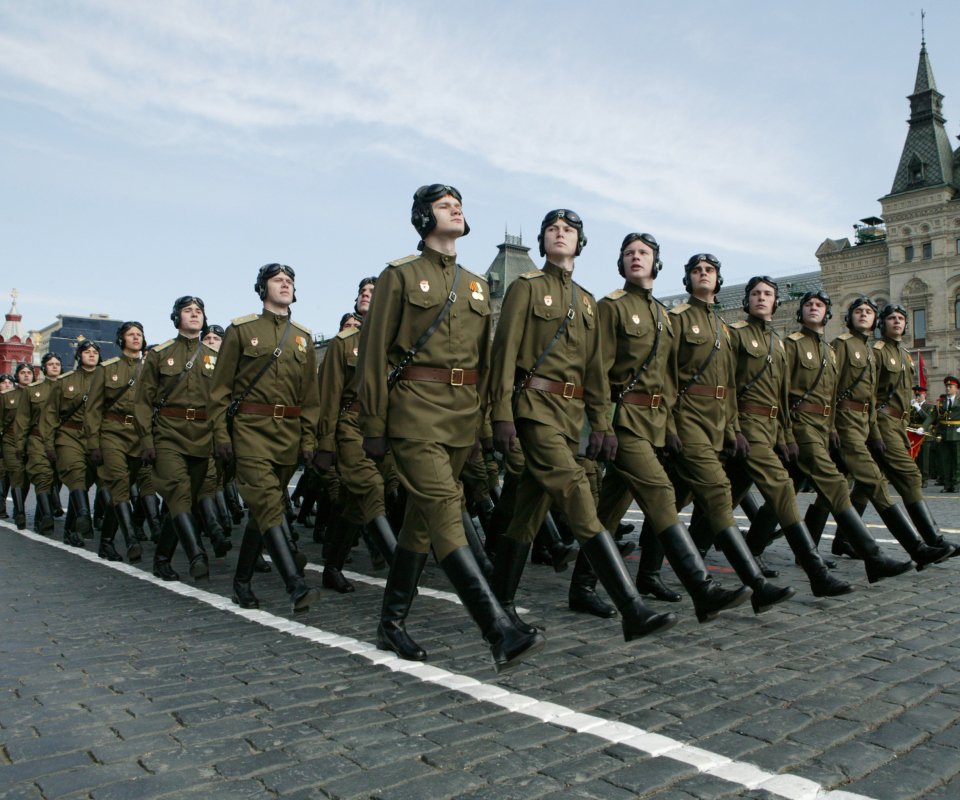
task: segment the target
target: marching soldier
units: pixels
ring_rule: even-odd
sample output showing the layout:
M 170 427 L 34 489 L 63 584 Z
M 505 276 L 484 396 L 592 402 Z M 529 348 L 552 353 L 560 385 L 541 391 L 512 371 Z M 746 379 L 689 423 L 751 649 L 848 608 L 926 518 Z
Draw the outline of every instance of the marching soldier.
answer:
M 923 497 L 922 478 L 918 466 L 910 455 L 910 443 L 905 429 L 910 415 L 911 388 L 914 380 L 913 359 L 901 344 L 907 323 L 907 311 L 900 306 L 888 304 L 881 311 L 877 320 L 877 328 L 883 337 L 873 345 L 878 362 L 878 378 L 876 388 L 877 420 L 883 446 L 875 448 L 887 477 L 901 496 L 911 520 L 925 543 L 935 549 L 951 548 L 953 557 L 960 554 L 960 546 L 944 539 Z
M 585 471 L 576 461 L 585 413 L 592 430 L 586 456 L 595 461 L 609 427 L 599 324 L 595 298 L 572 280 L 575 260 L 586 243 L 581 217 L 567 209 L 550 211 L 540 224 L 540 253 L 547 258 L 543 269 L 524 274 L 507 289 L 494 342 L 491 376 L 491 417 L 496 448 L 506 456 L 519 438 L 526 462 L 517 487 L 516 508 L 508 526 L 497 542 L 493 587 L 506 611 L 522 624 L 514 609 L 514 599 L 533 541 L 553 501 L 563 510 L 583 553 L 620 613 L 625 642 L 672 628 L 679 621 L 674 613 L 658 614 L 644 605 L 629 575 L 613 537 L 600 520 Z
M 793 434 L 799 449 L 797 464 L 826 502 L 844 539 L 864 561 L 869 583 L 902 574 L 915 565 L 912 561 L 898 562 L 884 555 L 851 503 L 847 479 L 839 472 L 828 452 L 840 449 L 841 439 L 835 428 L 838 368 L 836 352 L 823 338 L 825 324 L 832 317 L 830 297 L 824 290 L 811 290 L 802 295 L 796 318 L 802 326 L 801 331 L 789 335 L 786 341 L 787 360 L 790 373 L 790 411 Z
M 217 353 L 201 342 L 201 335 L 206 329 L 204 305 L 200 298 L 185 296 L 175 300 L 170 317 L 178 332 L 178 336 L 148 351 L 135 387 L 134 423 L 141 447 L 141 457 L 145 465 L 152 466 L 155 485 L 168 510 L 155 551 L 153 574 L 167 581 L 180 580 L 170 563 L 178 541 L 189 560 L 191 576 L 198 581 L 209 576 L 209 564 L 191 508 L 205 490 L 212 443 L 207 421 L 207 406 Z
M 14 423 L 20 406 L 28 393 L 27 389 L 33 380 L 33 369 L 29 364 L 21 363 L 15 367 L 13 375 L 16 386 L 3 392 L 0 410 L 0 440 L 2 440 L 2 452 L 4 467 L 13 502 L 15 523 L 19 530 L 26 529 L 25 496 L 29 486 L 26 482 L 22 457 L 16 457 L 17 447 L 14 430 Z
M 203 342 L 214 350 L 219 352 L 225 332 L 223 328 L 218 325 L 209 325 L 207 333 L 203 337 Z
M 0 519 L 8 519 L 9 515 L 6 509 L 6 502 L 9 486 L 3 461 L 2 454 L 2 435 L 0 435 Z M 13 390 L 15 383 L 13 375 L 9 373 L 4 373 L 0 375 L 0 395 L 9 390 Z M 0 429 L 0 434 L 2 434 L 2 429 Z
M 265 546 L 285 586 L 294 612 L 306 611 L 319 596 L 317 591 L 305 585 L 284 527 L 284 498 L 300 458 L 306 464 L 312 463 L 316 448 L 315 432 L 319 414 L 316 359 L 311 332 L 291 319 L 290 306 L 296 299 L 293 268 L 273 262 L 260 268 L 254 288 L 263 303 L 263 312 L 233 320 L 225 332 L 213 372 L 209 425 L 216 444 L 216 457 L 228 464 L 236 459 L 236 473 L 239 492 L 250 511 L 240 549 L 233 586 L 233 600 L 244 608 L 256 608 L 260 605 L 249 584 Z
M 601 487 L 598 516 L 607 530 L 614 530 L 632 498 L 636 499 L 662 548 L 669 556 L 670 564 L 693 599 L 699 622 L 716 618 L 720 611 L 739 606 L 751 596 L 752 589 L 723 590 L 710 576 L 695 545 L 677 514 L 674 488 L 657 457 L 656 448 L 662 448 L 677 391 L 674 346 L 675 333 L 668 312 L 652 295 L 653 283 L 662 266 L 659 244 L 651 234 L 629 233 L 622 242 L 617 266 L 625 281 L 624 287 L 606 296 L 598 304 L 604 375 L 609 386 L 607 418 L 612 418 L 614 430 L 605 435 L 600 458 L 611 463 Z M 640 581 L 642 570 L 638 575 L 637 589 L 642 592 L 646 588 Z M 575 572 L 581 567 L 579 556 Z
M 941 469 L 942 492 L 957 492 L 960 487 L 960 397 L 958 393 L 959 379 L 949 375 L 944 381 L 945 393 L 937 402 L 937 438 Z
M 457 480 L 463 466 L 478 444 L 489 380 L 491 315 L 488 287 L 483 279 L 464 270 L 456 263 L 455 240 L 469 232 L 462 210 L 460 193 L 451 186 L 436 184 L 419 188 L 414 196 L 411 221 L 421 237 L 420 255 L 394 261 L 379 277 L 370 312 L 361 328 L 357 377 L 363 447 L 374 460 L 384 459 L 389 444 L 408 497 L 404 521 L 387 580 L 376 644 L 408 660 L 426 660 L 426 654 L 407 633 L 404 624 L 431 546 L 445 574 L 491 648 L 498 673 L 511 668 L 546 646 L 541 634 L 520 631 L 494 596 L 467 542 L 461 514 L 462 490 Z
M 34 528 L 36 532 L 44 534 L 53 532 L 54 526 L 54 516 L 51 496 L 57 479 L 55 469 L 45 454 L 39 428 L 40 419 L 51 392 L 62 370 L 61 357 L 55 353 L 49 351 L 41 360 L 42 379 L 28 385 L 26 401 L 21 404 L 14 422 L 14 438 L 16 443 L 18 460 L 25 461 L 26 480 L 36 488 L 36 506 Z

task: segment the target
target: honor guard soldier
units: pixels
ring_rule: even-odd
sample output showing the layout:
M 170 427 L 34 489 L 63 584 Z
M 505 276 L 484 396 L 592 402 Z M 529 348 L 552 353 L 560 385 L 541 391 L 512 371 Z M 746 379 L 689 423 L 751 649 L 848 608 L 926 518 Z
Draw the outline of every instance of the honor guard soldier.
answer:
M 544 216 L 538 238 L 541 256 L 547 257 L 543 269 L 524 274 L 509 287 L 505 296 L 493 348 L 490 403 L 495 447 L 507 456 L 518 438 L 526 459 L 517 490 L 516 508 L 508 526 L 497 542 L 493 587 L 503 606 L 519 622 L 513 603 L 532 543 L 553 501 L 562 509 L 586 558 L 621 614 L 624 639 L 629 642 L 671 628 L 679 621 L 674 613 L 658 614 L 647 607 L 640 598 L 612 536 L 599 519 L 587 475 L 576 459 L 585 414 L 592 430 L 586 456 L 596 460 L 609 425 L 599 323 L 595 298 L 572 280 L 575 260 L 587 242 L 581 218 L 571 210 L 557 209 Z
M 25 463 L 26 483 L 34 485 L 36 494 L 35 531 L 42 534 L 51 533 L 54 528 L 54 515 L 51 497 L 56 479 L 55 469 L 46 456 L 39 429 L 39 423 L 48 398 L 62 370 L 61 357 L 55 353 L 49 351 L 41 360 L 42 379 L 27 386 L 27 396 L 19 408 L 14 424 L 14 434 L 18 459 Z
M 938 453 L 940 457 L 942 492 L 957 492 L 960 487 L 960 395 L 958 391 L 960 379 L 949 375 L 944 381 L 945 393 L 937 402 L 937 427 Z
M 485 281 L 456 264 L 455 240 L 469 232 L 462 210 L 460 193 L 451 186 L 436 184 L 419 188 L 414 195 L 411 219 L 420 236 L 420 254 L 393 262 L 380 274 L 370 311 L 361 327 L 357 378 L 363 447 L 374 460 L 384 459 L 389 445 L 408 498 L 405 517 L 386 585 L 376 645 L 409 660 L 426 660 L 426 654 L 406 632 L 405 621 L 431 546 L 443 570 L 491 649 L 498 673 L 511 668 L 546 646 L 541 634 L 520 631 L 494 596 L 467 542 L 461 514 L 462 490 L 457 480 L 464 464 L 476 447 L 484 416 L 490 368 L 491 332 L 490 295 Z
M 2 429 L 0 429 L 0 519 L 8 519 L 9 515 L 6 509 L 6 502 L 9 486 L 3 461 L 2 454 L 3 447 L 2 442 Z M 0 395 L 9 390 L 13 389 L 15 385 L 14 376 L 9 373 L 4 373 L 0 375 Z M 2 415 L 2 399 L 0 399 L 0 415 Z
M 130 500 L 130 487 L 137 479 L 141 464 L 139 439 L 134 424 L 135 385 L 142 366 L 142 355 L 146 348 L 143 328 L 140 322 L 130 321 L 122 324 L 117 330 L 116 343 L 121 350 L 121 356 L 109 359 L 95 373 L 84 415 L 84 431 L 90 460 L 98 469 L 98 490 L 105 504 L 113 507 L 116 524 L 123 536 L 130 563 L 138 563 L 142 557 L 142 547 L 134 532 L 133 512 Z M 113 545 L 113 538 L 104 526 L 101 548 L 102 555 L 110 560 L 122 560 Z
M 29 364 L 21 363 L 15 367 L 13 374 L 15 386 L 3 392 L 0 408 L 0 436 L 5 474 L 10 487 L 14 510 L 14 517 L 17 528 L 21 530 L 26 529 L 25 496 L 29 486 L 26 482 L 24 466 L 21 458 L 16 457 L 17 447 L 14 430 L 14 424 L 19 408 L 27 394 L 27 389 L 33 381 L 33 369 Z
M 876 392 L 877 421 L 882 440 L 882 448 L 875 449 L 887 477 L 902 498 L 909 516 L 924 542 L 932 548 L 952 548 L 954 557 L 960 553 L 960 547 L 944 539 L 923 497 L 921 472 L 910 454 L 910 444 L 906 431 L 911 409 L 911 390 L 914 380 L 914 368 L 913 359 L 903 346 L 902 341 L 907 325 L 907 311 L 899 305 L 888 304 L 881 310 L 877 320 L 877 329 L 883 337 L 873 345 L 878 362 Z
M 60 478 L 70 492 L 67 518 L 64 527 L 64 541 L 74 546 L 83 547 L 82 538 L 92 538 L 93 530 L 87 491 L 96 481 L 96 467 L 89 458 L 85 443 L 83 423 L 85 407 L 100 358 L 100 346 L 92 340 L 82 340 L 76 345 L 75 369 L 62 375 L 52 389 L 39 423 L 40 436 L 48 459 L 55 465 Z
M 790 379 L 790 410 L 793 435 L 799 447 L 798 466 L 827 504 L 843 537 L 865 564 L 869 583 L 902 574 L 915 565 L 912 561 L 898 562 L 884 555 L 851 503 L 847 478 L 840 473 L 829 452 L 841 449 L 841 439 L 835 428 L 838 368 L 836 353 L 823 337 L 824 325 L 832 317 L 830 296 L 824 290 L 811 290 L 802 295 L 796 318 L 803 328 L 787 337 L 786 348 Z
M 153 567 L 154 575 L 168 581 L 180 579 L 170 564 L 178 539 L 189 561 L 191 576 L 198 581 L 209 576 L 208 557 L 201 540 L 198 525 L 190 509 L 204 491 L 213 441 L 207 425 L 207 407 L 216 357 L 216 352 L 201 342 L 201 334 L 207 330 L 203 300 L 192 296 L 184 296 L 175 301 L 170 317 L 178 333 L 177 337 L 149 350 L 135 386 L 134 423 L 142 450 L 141 455 L 144 464 L 153 467 L 153 479 L 168 511 L 156 548 Z
M 289 483 L 297 469 L 298 459 L 309 465 L 314 460 L 319 404 L 316 357 L 311 332 L 291 319 L 290 306 L 296 299 L 293 268 L 273 262 L 260 268 L 254 288 L 263 303 L 263 312 L 236 319 L 226 329 L 213 374 L 209 424 L 215 440 L 217 458 L 228 464 L 235 459 L 239 492 L 250 511 L 241 546 L 233 586 L 233 600 L 245 609 L 260 606 L 249 585 L 264 546 L 285 585 L 294 612 L 306 611 L 318 598 L 318 592 L 306 585 L 284 528 L 284 501 Z
M 937 417 L 936 405 L 927 401 L 927 389 L 925 384 L 921 386 L 918 382 L 913 388 L 914 399 L 911 404 L 909 426 L 914 429 L 920 435 L 924 436 L 924 440 L 921 446 L 916 460 L 920 469 L 922 478 L 921 488 L 926 488 L 931 472 L 931 452 L 935 452 L 931 446 L 933 438 L 931 431 L 935 426 Z
M 609 405 L 604 417 L 612 419 L 613 430 L 606 433 L 599 458 L 611 464 L 601 486 L 598 516 L 608 530 L 614 530 L 625 509 L 622 500 L 625 488 L 651 522 L 660 546 L 655 571 L 659 572 L 664 552 L 669 556 L 670 564 L 693 599 L 699 622 L 715 619 L 719 612 L 742 604 L 753 594 L 751 589 L 723 590 L 710 576 L 691 537 L 677 514 L 674 489 L 657 456 L 656 449 L 664 446 L 667 426 L 677 394 L 674 332 L 667 309 L 652 296 L 653 283 L 662 267 L 659 244 L 650 233 L 629 233 L 623 241 L 617 263 L 619 274 L 625 278 L 625 285 L 598 302 L 604 377 L 609 387 Z M 642 594 L 651 588 L 641 582 L 644 558 L 651 559 L 651 552 L 642 553 L 637 588 Z

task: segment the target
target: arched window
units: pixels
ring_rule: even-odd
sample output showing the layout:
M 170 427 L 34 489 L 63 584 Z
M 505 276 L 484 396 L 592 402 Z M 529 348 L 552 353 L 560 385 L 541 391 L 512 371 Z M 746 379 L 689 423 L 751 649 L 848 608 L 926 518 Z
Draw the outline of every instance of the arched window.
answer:
M 959 291 L 955 298 L 955 327 L 960 331 L 960 293 Z

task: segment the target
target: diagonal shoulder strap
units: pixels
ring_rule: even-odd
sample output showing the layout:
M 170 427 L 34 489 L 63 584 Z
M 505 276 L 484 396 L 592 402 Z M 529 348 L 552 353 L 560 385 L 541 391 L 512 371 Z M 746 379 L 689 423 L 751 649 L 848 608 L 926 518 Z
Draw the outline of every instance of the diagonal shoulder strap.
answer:
M 716 334 L 715 343 L 704 363 L 696 373 L 678 393 L 678 398 L 683 396 L 690 387 L 693 386 L 704 373 L 712 361 L 714 356 L 719 349 L 721 344 L 720 339 L 720 318 L 714 311 L 713 313 L 716 319 Z
M 571 287 L 572 293 L 571 306 L 567 314 L 562 321 L 555 335 L 535 362 L 529 371 L 524 374 L 522 378 L 514 386 L 512 404 L 515 411 L 519 396 L 526 382 L 532 377 L 548 356 L 567 328 L 570 322 L 575 317 L 576 301 L 576 284 L 571 281 Z
M 249 393 L 269 368 L 273 364 L 277 361 L 282 354 L 283 348 L 290 332 L 292 320 L 288 310 L 287 322 L 284 333 L 279 344 L 267 362 L 250 382 L 238 398 L 231 403 L 227 411 L 227 416 L 228 420 L 234 418 L 239 407 Z
M 898 350 L 901 357 L 901 367 L 899 376 L 897 381 L 886 397 L 882 404 L 878 405 L 877 410 L 878 412 L 887 406 L 897 392 L 902 382 L 905 371 L 904 354 L 902 349 L 898 345 Z
M 761 369 L 753 379 L 746 383 L 744 387 L 737 393 L 737 400 L 739 401 L 759 380 L 764 374 L 767 369 L 771 364 L 774 350 L 775 339 L 777 335 L 775 331 L 771 327 L 770 334 L 770 348 L 766 360 Z
M 135 383 L 142 367 L 143 361 L 141 360 L 137 367 L 134 375 L 127 383 L 121 391 L 109 402 L 105 402 L 103 410 L 104 415 L 114 406 L 115 406 L 124 395 Z
M 790 410 L 791 414 L 809 397 L 818 385 L 823 374 L 827 361 L 827 346 L 826 342 L 823 342 L 823 357 L 821 362 L 820 369 L 813 383 L 810 387 L 796 403 L 792 405 Z
M 623 396 L 633 390 L 654 359 L 658 350 L 662 326 L 660 307 L 656 300 L 654 300 L 657 311 L 657 316 L 654 342 L 647 357 L 625 389 L 620 392 L 613 415 L 612 426 L 615 430 L 623 403 Z
M 185 365 L 185 367 L 164 394 L 158 403 L 154 405 L 153 419 L 156 419 L 159 412 L 166 404 L 174 391 L 185 376 L 193 367 L 195 361 L 202 349 L 203 343 L 201 338 L 199 346 Z

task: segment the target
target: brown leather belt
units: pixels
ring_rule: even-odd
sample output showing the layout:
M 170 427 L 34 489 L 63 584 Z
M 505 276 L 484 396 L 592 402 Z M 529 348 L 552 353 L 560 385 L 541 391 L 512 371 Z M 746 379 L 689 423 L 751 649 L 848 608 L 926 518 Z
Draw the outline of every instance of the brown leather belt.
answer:
M 37 428 L 35 428 L 30 431 L 30 436 L 34 436 L 38 438 L 41 438 L 41 434 Z
M 184 419 L 189 420 L 206 420 L 206 412 L 205 408 L 196 409 L 192 408 L 186 408 L 188 409 L 168 407 L 165 406 L 158 411 L 159 415 Z
M 763 416 L 772 419 L 776 419 L 778 415 L 779 409 L 777 406 L 766 406 L 758 404 L 745 402 L 738 405 L 738 411 L 741 413 Z
M 869 413 L 869 404 L 859 403 L 847 400 L 842 400 L 837 404 L 837 408 L 842 409 L 846 409 L 865 414 Z
M 567 399 L 583 399 L 584 388 L 571 383 L 563 383 L 552 381 L 534 376 L 528 379 L 524 384 L 524 388 L 529 388 L 536 389 L 559 395 Z
M 340 410 L 341 413 L 360 411 L 360 403 L 359 399 L 350 400 L 350 397 L 345 400 L 341 399 Z
M 878 412 L 902 421 L 906 421 L 909 420 L 909 412 L 898 412 L 894 410 L 888 405 L 878 409 Z
M 830 415 L 831 410 L 831 406 L 822 406 L 807 402 L 801 402 L 793 411 L 809 413 L 826 417 Z
M 134 422 L 134 417 L 131 415 L 123 415 L 113 412 L 108 411 L 104 413 L 104 419 L 121 423 L 125 425 L 132 425 Z
M 247 403 L 241 403 L 238 408 L 238 413 L 251 414 L 263 416 L 268 416 L 276 418 L 299 418 L 301 414 L 301 406 L 270 405 Z
M 82 432 L 84 429 L 83 424 L 78 422 L 68 420 L 61 423 L 61 427 Z
M 694 384 L 687 389 L 685 394 L 711 397 L 722 400 L 726 398 L 727 390 L 725 386 L 703 386 L 698 384 Z
M 619 398 L 623 403 L 657 409 L 661 406 L 662 400 L 662 394 L 651 395 L 653 396 L 635 392 L 629 392 L 624 394 Z M 618 398 L 615 394 L 612 402 L 616 402 Z
M 429 368 L 425 367 L 405 367 L 400 374 L 400 379 L 404 380 L 442 383 L 454 386 L 475 385 L 478 381 L 478 372 L 474 370 Z

